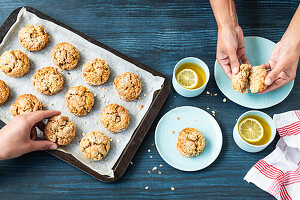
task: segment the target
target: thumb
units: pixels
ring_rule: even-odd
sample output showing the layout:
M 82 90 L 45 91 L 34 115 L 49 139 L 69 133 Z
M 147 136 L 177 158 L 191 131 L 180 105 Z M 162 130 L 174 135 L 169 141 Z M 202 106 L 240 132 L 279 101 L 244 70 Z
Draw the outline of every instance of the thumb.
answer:
M 278 79 L 278 75 L 282 72 L 281 71 L 279 66 L 276 66 L 274 69 L 270 70 L 270 71 L 267 76 L 265 80 L 265 84 L 267 85 L 271 85 L 272 83 Z
M 232 71 L 233 74 L 237 74 L 239 71 L 239 67 L 240 65 L 239 60 L 238 60 L 236 51 L 230 51 L 228 57 L 229 55 L 230 63 Z
M 30 150 L 34 151 L 47 150 L 53 150 L 57 149 L 57 144 L 54 143 L 49 141 L 43 140 L 39 140 L 41 141 L 33 141 L 31 147 L 32 149 Z

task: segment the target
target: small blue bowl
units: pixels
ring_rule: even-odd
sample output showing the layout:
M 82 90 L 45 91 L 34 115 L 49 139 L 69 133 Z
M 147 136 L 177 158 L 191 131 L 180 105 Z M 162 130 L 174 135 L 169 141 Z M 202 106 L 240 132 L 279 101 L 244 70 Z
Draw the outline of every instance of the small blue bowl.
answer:
M 265 113 L 260 111 L 253 110 L 251 111 L 245 112 L 245 113 L 241 115 L 237 121 L 236 125 L 234 126 L 233 133 L 233 137 L 235 142 L 242 150 L 253 153 L 261 151 L 267 147 L 274 139 L 276 134 L 276 129 L 275 124 L 273 120 L 270 116 Z M 271 135 L 270 139 L 266 144 L 262 145 L 253 145 L 245 141 L 240 135 L 238 130 L 238 126 L 239 122 L 245 117 L 250 115 L 255 115 L 260 117 L 264 119 L 269 125 L 271 129 Z
M 193 57 L 188 57 L 181 60 L 176 64 L 174 68 L 173 73 L 172 83 L 174 88 L 177 93 L 185 97 L 194 97 L 199 95 L 204 91 L 207 84 L 209 80 L 210 74 L 209 69 L 205 63 L 201 60 L 197 58 Z M 203 86 L 199 88 L 195 89 L 187 89 L 181 86 L 177 81 L 175 75 L 176 71 L 178 68 L 180 66 L 185 63 L 194 63 L 200 66 L 204 71 L 205 72 L 206 80 Z

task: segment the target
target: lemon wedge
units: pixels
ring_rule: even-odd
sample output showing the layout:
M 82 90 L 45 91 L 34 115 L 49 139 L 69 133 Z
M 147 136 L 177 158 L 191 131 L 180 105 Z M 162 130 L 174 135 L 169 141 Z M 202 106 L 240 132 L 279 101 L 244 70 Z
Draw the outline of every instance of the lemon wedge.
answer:
M 185 88 L 190 89 L 192 89 L 196 87 L 198 83 L 198 76 L 196 72 L 194 70 L 190 69 L 184 69 L 178 73 L 177 78 L 178 83 Z
M 264 130 L 262 126 L 259 121 L 253 118 L 246 118 L 248 119 L 244 119 L 239 125 L 239 132 L 243 139 L 248 142 L 252 143 L 260 141 L 263 138 Z

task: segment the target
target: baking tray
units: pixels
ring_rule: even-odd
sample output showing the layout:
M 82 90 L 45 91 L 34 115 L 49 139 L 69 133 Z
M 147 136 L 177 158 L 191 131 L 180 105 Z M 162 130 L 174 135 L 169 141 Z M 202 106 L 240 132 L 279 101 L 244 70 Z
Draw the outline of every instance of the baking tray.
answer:
M 31 7 L 25 6 L 26 10 L 34 14 L 43 19 L 50 21 L 71 31 L 77 34 L 92 43 L 105 49 L 140 68 L 149 72 L 155 76 L 160 76 L 165 78 L 162 88 L 154 93 L 153 99 L 149 108 L 144 117 L 136 129 L 127 145 L 119 158 L 113 168 L 114 173 L 114 177 L 110 177 L 106 175 L 102 175 L 86 166 L 71 155 L 57 150 L 51 151 L 46 151 L 49 153 L 77 168 L 101 181 L 108 182 L 113 182 L 117 180 L 122 177 L 134 156 L 143 140 L 165 101 L 170 91 L 170 84 L 166 76 L 140 63 L 129 57 L 82 33 L 58 21 L 51 17 L 46 15 L 39 11 Z M 16 20 L 19 12 L 22 7 L 19 7 L 12 12 L 0 28 L 0 43 Z M 3 127 L 5 125 L 0 119 L 0 127 Z

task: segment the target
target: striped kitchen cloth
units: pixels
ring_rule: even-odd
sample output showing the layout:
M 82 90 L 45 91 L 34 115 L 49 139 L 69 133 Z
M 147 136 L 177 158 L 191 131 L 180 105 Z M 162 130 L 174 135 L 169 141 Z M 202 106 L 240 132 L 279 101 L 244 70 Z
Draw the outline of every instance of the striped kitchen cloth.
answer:
M 291 200 L 289 199 L 300 200 L 300 110 L 296 111 L 291 111 L 279 114 L 275 114 L 273 117 L 277 130 L 281 138 L 279 140 L 274 151 L 270 154 L 256 163 L 245 176 L 243 179 L 254 184 L 263 190 L 269 193 L 279 200 Z

